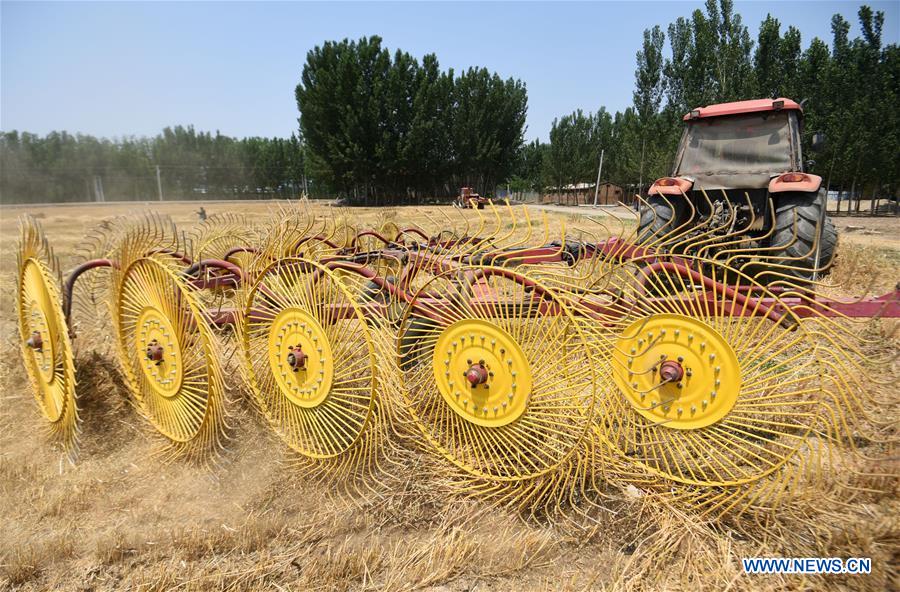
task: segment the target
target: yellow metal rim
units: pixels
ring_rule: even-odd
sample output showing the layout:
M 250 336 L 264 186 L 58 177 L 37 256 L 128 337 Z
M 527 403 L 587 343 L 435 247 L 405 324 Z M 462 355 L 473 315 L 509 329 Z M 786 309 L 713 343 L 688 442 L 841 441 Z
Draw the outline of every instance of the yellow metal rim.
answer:
M 317 319 L 305 310 L 298 308 L 288 308 L 281 311 L 272 323 L 269 332 L 269 367 L 283 394 L 293 403 L 299 406 L 309 408 L 315 407 L 325 401 L 331 389 L 334 376 L 334 360 L 327 333 Z M 306 357 L 303 367 L 293 367 L 288 360 L 290 355 L 298 348 Z
M 146 306 L 138 318 L 134 341 L 137 359 L 142 361 L 140 365 L 149 385 L 158 394 L 166 398 L 172 398 L 178 394 L 182 386 L 184 366 L 177 332 L 165 314 L 155 306 Z M 162 347 L 162 357 L 158 362 L 147 358 L 148 347 Z
M 374 340 L 362 311 L 356 304 L 356 296 L 328 269 L 314 262 L 298 257 L 287 257 L 273 261 L 256 273 L 254 282 L 242 296 L 241 316 L 238 328 L 241 357 L 250 389 L 259 409 L 276 432 L 292 449 L 308 459 L 325 460 L 343 457 L 362 440 L 376 416 L 376 400 L 380 386 Z
M 61 314 L 58 310 L 59 304 L 50 286 L 49 272 L 41 262 L 34 259 L 27 259 L 23 265 L 20 282 L 22 319 L 21 324 L 24 356 L 33 374 L 37 388 L 36 397 L 43 414 L 51 422 L 56 422 L 63 416 L 67 402 L 67 388 L 58 375 L 58 365 L 66 363 L 64 350 L 57 351 L 59 347 L 66 348 L 65 344 L 59 342 L 64 336 L 66 329 L 60 326 Z M 35 334 L 40 336 L 41 346 L 40 350 L 25 345 L 26 341 Z
M 478 319 L 461 319 L 444 328 L 435 344 L 432 365 L 438 390 L 450 408 L 462 418 L 474 424 L 487 427 L 498 427 L 506 425 L 518 419 L 527 409 L 532 387 L 532 379 L 530 365 L 522 349 L 512 336 L 499 327 L 487 321 Z M 480 366 L 486 374 L 486 380 L 479 384 L 471 384 L 466 376 L 473 366 Z
M 693 430 L 710 426 L 725 417 L 734 407 L 741 389 L 741 368 L 734 350 L 716 330 L 702 321 L 685 315 L 663 313 L 636 320 L 619 335 L 613 354 L 615 382 L 635 411 L 653 423 L 677 430 Z M 666 362 L 678 365 L 684 373 L 680 380 L 667 382 L 661 376 L 661 367 Z
M 179 278 L 178 269 L 152 257 L 141 257 L 134 260 L 121 271 L 112 286 L 115 300 L 113 312 L 118 336 L 118 345 L 122 366 L 140 410 L 160 433 L 174 443 L 185 444 L 195 441 L 206 447 L 211 433 L 217 429 L 221 411 L 222 391 L 220 372 L 212 344 L 212 337 L 195 299 Z M 162 349 L 160 365 L 148 359 L 147 349 L 154 340 Z

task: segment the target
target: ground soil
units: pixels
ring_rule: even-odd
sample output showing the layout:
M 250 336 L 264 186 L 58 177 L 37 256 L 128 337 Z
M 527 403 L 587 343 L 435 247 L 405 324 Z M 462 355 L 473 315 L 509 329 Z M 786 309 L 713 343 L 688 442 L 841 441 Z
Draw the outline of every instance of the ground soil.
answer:
M 229 449 L 213 468 L 157 458 L 160 440 L 134 410 L 103 330 L 77 340 L 78 385 L 83 428 L 80 461 L 71 466 L 48 441 L 21 362 L 15 307 L 17 217 L 28 212 L 40 221 L 65 270 L 77 263 L 75 246 L 102 220 L 148 210 L 166 214 L 187 231 L 196 223 L 198 203 L 4 206 L 0 210 L 0 396 L 0 590 L 425 590 L 448 592 L 483 590 L 879 590 L 900 588 L 900 517 L 895 478 L 870 482 L 879 492 L 835 490 L 842 463 L 791 487 L 791 503 L 773 516 L 778 528 L 736 528 L 730 523 L 709 523 L 686 508 L 657 504 L 635 486 L 610 486 L 594 522 L 527 516 L 448 493 L 440 482 L 421 477 L 413 463 L 383 485 L 345 498 L 299 474 L 285 448 L 248 404 L 237 376 L 229 380 L 233 402 Z M 837 218 L 841 240 L 831 293 L 852 296 L 890 289 L 900 278 L 900 245 L 897 218 Z M 741 556 L 873 557 L 872 576 L 749 576 L 741 572 Z M 322 205 L 309 210 L 317 217 L 343 217 L 357 225 L 454 223 L 474 230 L 482 223 L 477 212 L 460 212 L 447 207 L 339 210 Z M 565 232 L 633 232 L 634 224 L 626 215 L 583 208 L 530 209 L 536 243 L 545 217 L 551 238 Z M 279 204 L 254 202 L 206 202 L 207 214 L 231 212 L 251 223 L 263 221 Z M 524 226 L 524 208 L 516 205 L 511 212 L 483 212 L 485 227 L 508 231 L 516 218 L 519 232 Z M 883 335 L 879 351 L 895 361 L 898 352 L 887 320 L 858 329 Z M 898 409 L 896 381 L 870 389 Z M 897 476 L 896 460 L 879 463 L 879 470 Z M 896 377 L 896 367 L 880 374 L 889 381 Z

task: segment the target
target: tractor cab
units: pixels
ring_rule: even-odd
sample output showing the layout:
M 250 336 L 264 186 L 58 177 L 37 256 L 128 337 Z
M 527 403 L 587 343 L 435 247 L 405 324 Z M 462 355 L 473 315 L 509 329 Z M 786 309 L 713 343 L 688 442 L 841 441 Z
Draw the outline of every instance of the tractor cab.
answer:
M 650 187 L 648 203 L 642 214 L 639 238 L 643 243 L 657 242 L 670 232 L 688 233 L 694 228 L 703 233 L 714 227 L 722 235 L 742 235 L 764 247 L 785 247 L 783 255 L 812 269 L 820 266 L 823 254 L 830 260 L 836 235 L 825 213 L 825 196 L 820 194 L 822 178 L 805 171 L 801 139 L 803 113 L 800 103 L 784 98 L 733 102 L 697 108 L 684 115 L 685 128 L 675 158 L 672 176 L 659 179 Z M 787 246 L 788 230 L 801 234 Z M 795 226 L 795 213 L 804 223 Z M 814 143 L 822 143 L 817 133 Z M 809 256 L 806 252 L 824 250 Z M 770 253 L 782 254 L 779 248 Z
M 802 170 L 802 157 L 799 139 L 801 110 L 792 100 L 790 108 L 773 109 L 727 115 L 702 115 L 703 110 L 697 109 L 686 116 L 687 123 L 676 159 L 674 175 L 693 178 L 693 188 L 709 190 L 743 188 L 761 189 L 767 188 L 773 174 Z
M 743 101 L 698 108 L 683 116 L 686 124 L 676 156 L 672 178 L 678 181 L 676 186 L 688 193 L 700 217 L 712 215 L 716 202 L 725 201 L 739 212 L 739 216 L 758 230 L 767 226 L 769 187 L 773 180 L 790 173 L 804 174 L 800 135 L 802 120 L 802 110 L 799 104 L 789 99 Z M 659 193 L 659 180 L 649 194 Z

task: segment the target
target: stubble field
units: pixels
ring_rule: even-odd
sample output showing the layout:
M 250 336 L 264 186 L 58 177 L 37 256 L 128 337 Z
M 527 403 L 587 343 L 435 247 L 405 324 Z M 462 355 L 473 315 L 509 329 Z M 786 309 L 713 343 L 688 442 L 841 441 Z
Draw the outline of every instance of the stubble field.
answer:
M 79 462 L 70 466 L 47 441 L 21 359 L 15 309 L 17 215 L 28 213 L 38 217 L 66 271 L 75 263 L 75 248 L 90 229 L 105 218 L 147 210 L 144 205 L 112 204 L 71 206 L 5 207 L 0 211 L 0 336 L 4 355 L 0 359 L 0 588 L 15 590 L 470 590 L 883 590 L 900 588 L 900 511 L 895 480 L 879 481 L 881 492 L 854 492 L 839 503 L 815 503 L 821 483 L 797 491 L 798 512 L 787 508 L 778 520 L 789 538 L 753 539 L 727 525 L 708 524 L 682 509 L 661 505 L 633 488 L 609 489 L 607 509 L 590 527 L 554 523 L 451 495 L 427 479 L 413 454 L 407 471 L 395 475 L 383 486 L 350 499 L 337 498 L 297 473 L 285 448 L 246 401 L 236 372 L 228 380 L 233 401 L 229 451 L 213 469 L 180 462 L 164 463 L 154 455 L 160 441 L 133 409 L 105 331 L 90 329 L 91 319 L 81 319 L 85 330 L 76 342 L 77 379 L 83 429 Z M 836 222 L 842 239 L 833 278 L 842 284 L 832 291 L 849 297 L 863 286 L 882 294 L 900 280 L 900 239 L 896 219 L 870 221 L 843 217 Z M 872 557 L 873 573 L 867 576 L 752 576 L 741 573 L 741 556 Z M 345 215 L 357 226 L 377 225 L 386 218 L 428 226 L 445 215 L 458 218 L 460 212 L 440 207 L 338 210 L 317 204 L 312 211 L 321 216 Z M 230 211 L 252 223 L 264 220 L 274 207 L 271 203 L 205 203 L 208 214 Z M 197 223 L 196 204 L 148 204 L 187 230 Z M 546 213 L 552 233 L 579 223 L 573 211 L 554 209 Z M 873 386 L 881 396 L 896 396 L 896 384 Z M 890 321 L 875 321 L 879 332 L 891 334 Z M 880 469 L 897 472 L 896 460 L 887 460 Z M 883 346 L 896 357 L 896 345 L 888 339 Z M 477 224 L 477 212 L 463 214 Z

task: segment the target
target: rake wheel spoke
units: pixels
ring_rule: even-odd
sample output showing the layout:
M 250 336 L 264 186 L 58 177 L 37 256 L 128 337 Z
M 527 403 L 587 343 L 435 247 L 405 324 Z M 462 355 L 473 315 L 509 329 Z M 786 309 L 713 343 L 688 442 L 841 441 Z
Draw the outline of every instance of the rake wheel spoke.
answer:
M 554 294 L 520 275 L 503 273 L 491 268 L 473 266 L 438 275 L 422 286 L 406 310 L 398 335 L 397 346 L 404 373 L 404 397 L 407 410 L 432 450 L 469 475 L 511 483 L 544 475 L 558 468 L 585 439 L 594 407 L 594 377 L 577 322 Z
M 225 388 L 219 358 L 221 349 L 204 316 L 202 302 L 194 291 L 180 276 L 180 267 L 165 257 L 146 255 L 153 252 L 152 244 L 138 243 L 130 246 L 126 240 L 120 252 L 121 268 L 115 271 L 111 288 L 113 297 L 112 312 L 117 334 L 117 343 L 121 365 L 138 408 L 160 434 L 167 438 L 176 453 L 206 455 L 213 453 L 225 433 Z
M 594 341 L 596 364 L 609 366 L 619 396 L 606 398 L 598 429 L 599 437 L 652 473 L 689 486 L 738 486 L 760 480 L 787 465 L 823 420 L 821 366 L 815 345 L 802 326 L 787 313 L 778 320 L 763 317 L 762 299 L 777 302 L 777 298 L 758 283 L 719 263 L 701 258 L 658 256 L 611 267 L 599 282 L 608 301 L 615 301 L 612 295 L 624 295 L 611 311 L 581 310 L 592 322 L 585 324 Z M 710 288 L 728 283 L 735 289 Z
M 332 271 L 309 260 L 292 257 L 277 260 L 266 266 L 245 293 L 239 329 L 242 359 L 252 395 L 269 423 L 290 448 L 309 459 L 333 459 L 346 455 L 353 449 L 368 446 L 362 442 L 373 419 L 379 384 L 378 361 L 374 351 L 369 327 L 351 292 Z

